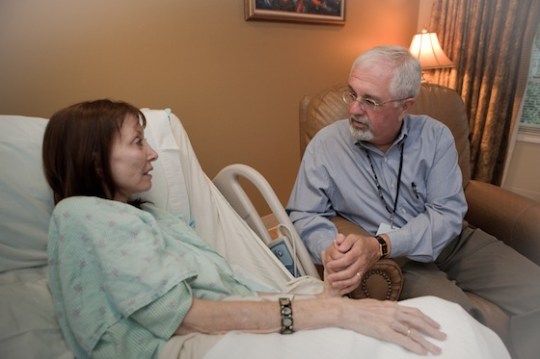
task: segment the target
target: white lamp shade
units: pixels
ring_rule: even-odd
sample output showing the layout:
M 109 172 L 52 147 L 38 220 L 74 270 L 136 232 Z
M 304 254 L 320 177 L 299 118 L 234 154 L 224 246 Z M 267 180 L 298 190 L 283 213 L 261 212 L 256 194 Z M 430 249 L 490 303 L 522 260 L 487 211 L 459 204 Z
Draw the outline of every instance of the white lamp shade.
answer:
M 453 65 L 452 61 L 447 57 L 441 47 L 436 33 L 428 33 L 425 29 L 421 33 L 414 36 L 410 46 L 410 53 L 419 60 L 423 69 L 431 69 L 448 67 L 452 67 Z

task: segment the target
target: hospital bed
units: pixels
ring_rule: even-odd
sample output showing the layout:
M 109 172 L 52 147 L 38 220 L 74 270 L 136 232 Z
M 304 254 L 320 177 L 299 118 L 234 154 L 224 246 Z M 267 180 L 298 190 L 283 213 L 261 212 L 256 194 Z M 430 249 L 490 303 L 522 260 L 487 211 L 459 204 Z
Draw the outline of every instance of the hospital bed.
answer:
M 143 109 L 148 121 L 146 132 L 147 140 L 159 154 L 159 160 L 155 162 L 153 174 L 153 188 L 140 196 L 194 223 L 197 233 L 234 266 L 241 267 L 260 281 L 282 292 L 298 295 L 313 295 L 321 290 L 322 284 L 303 246 L 270 186 L 256 170 L 240 165 L 231 166 L 218 176 L 216 183 L 232 201 L 230 203 L 202 170 L 181 122 L 170 110 Z M 47 120 L 42 118 L 8 115 L 1 115 L 0 120 L 0 209 L 0 358 L 72 358 L 73 355 L 64 343 L 61 331 L 56 320 L 48 284 L 46 244 L 49 220 L 54 205 L 51 192 L 43 176 L 41 164 L 41 142 Z M 393 357 L 406 357 L 410 354 L 399 347 L 336 328 L 331 328 L 302 334 L 296 333 L 287 340 L 274 333 L 263 337 L 254 335 L 233 333 L 221 336 L 190 335 L 171 339 L 163 350 L 162 357 L 200 358 L 205 354 L 209 357 L 234 357 L 238 341 L 257 345 L 241 347 L 244 353 L 261 349 L 259 357 L 283 357 L 272 352 L 276 342 L 285 351 L 301 348 L 305 357 L 313 358 L 324 352 L 318 345 L 329 343 L 335 338 L 353 343 L 346 350 L 352 354 L 358 350 L 366 352 L 372 351 L 374 357 L 396 353 Z M 239 176 L 250 176 L 261 189 L 273 210 L 272 218 L 285 229 L 279 232 L 298 259 L 294 262 L 300 273 L 290 273 L 268 246 L 274 241 L 260 216 L 256 216 L 249 199 L 243 198 L 239 189 L 233 189 Z M 469 344 L 447 343 L 469 350 L 478 343 L 485 343 L 484 348 L 504 348 L 493 332 L 481 327 L 480 332 L 473 332 L 474 341 Z M 421 300 L 410 305 L 419 305 L 435 316 L 445 314 L 448 308 L 445 303 Z M 463 322 L 473 320 L 464 313 L 456 332 L 469 333 L 463 330 Z M 312 344 L 297 346 L 301 339 Z M 449 319 L 455 321 L 457 317 L 453 313 Z

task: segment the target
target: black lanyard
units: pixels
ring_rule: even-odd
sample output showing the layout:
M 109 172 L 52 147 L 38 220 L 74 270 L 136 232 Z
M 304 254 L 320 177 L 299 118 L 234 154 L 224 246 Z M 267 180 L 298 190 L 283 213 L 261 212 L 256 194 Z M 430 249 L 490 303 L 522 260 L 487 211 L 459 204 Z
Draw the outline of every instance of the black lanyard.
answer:
M 393 227 L 393 221 L 395 213 L 397 209 L 397 205 L 400 189 L 403 161 L 404 145 L 405 139 L 403 139 L 401 143 L 400 154 L 400 162 L 399 166 L 396 193 L 394 201 L 394 205 L 393 210 L 388 206 L 383 196 L 382 189 L 374 168 L 373 162 L 368 150 L 364 146 L 363 149 L 367 156 L 372 172 L 379 195 L 380 198 L 384 205 L 386 209 L 390 214 L 390 226 Z

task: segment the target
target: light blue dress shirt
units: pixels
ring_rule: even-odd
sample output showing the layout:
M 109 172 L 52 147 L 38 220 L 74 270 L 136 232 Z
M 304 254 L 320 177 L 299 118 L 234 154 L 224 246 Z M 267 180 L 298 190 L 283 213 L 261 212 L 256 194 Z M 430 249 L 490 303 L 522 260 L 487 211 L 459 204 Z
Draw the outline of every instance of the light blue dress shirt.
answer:
M 406 115 L 399 136 L 385 153 L 368 143 L 357 142 L 350 133 L 348 119 L 338 121 L 320 130 L 307 146 L 287 208 L 289 215 L 315 262 L 321 263 L 320 253 L 329 246 L 337 235 L 337 231 L 330 218 L 339 215 L 355 223 L 375 235 L 381 223 L 390 224 L 391 216 L 380 197 L 366 151 L 369 152 L 387 207 L 394 208 L 402 144 L 404 140 L 401 182 L 396 211 L 393 217 L 393 226 L 400 229 L 388 233 L 392 246 L 391 257 L 405 257 L 422 262 L 434 261 L 449 241 L 460 233 L 467 208 L 462 186 L 462 176 L 457 160 L 457 153 L 453 137 L 449 129 L 442 123 L 424 115 Z

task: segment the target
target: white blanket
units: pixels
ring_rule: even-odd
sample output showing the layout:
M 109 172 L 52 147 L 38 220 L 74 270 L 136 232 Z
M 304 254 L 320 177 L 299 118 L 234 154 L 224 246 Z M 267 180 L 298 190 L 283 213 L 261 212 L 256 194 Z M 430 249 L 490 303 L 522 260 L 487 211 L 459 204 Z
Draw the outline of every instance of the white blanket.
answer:
M 241 333 L 230 333 L 212 347 L 205 357 L 207 359 L 225 359 L 242 358 L 275 359 L 290 358 L 303 359 L 323 358 L 327 359 L 366 358 L 374 359 L 399 358 L 418 358 L 419 356 L 408 351 L 397 345 L 388 343 L 350 331 L 337 328 L 322 329 L 298 332 L 288 336 L 278 334 L 264 335 Z M 442 323 L 442 330 L 448 334 L 446 341 L 430 340 L 435 344 L 443 348 L 443 353 L 437 358 L 484 358 L 497 359 L 510 358 L 503 344 L 494 332 L 482 326 L 456 304 L 447 302 L 435 297 L 423 297 L 401 302 L 405 305 L 418 308 Z
M 145 113 L 148 117 L 160 117 L 162 121 L 168 121 L 177 146 L 182 174 L 189 198 L 190 217 L 195 221 L 198 234 L 233 264 L 241 267 L 265 283 L 286 293 L 313 295 L 321 290 L 321 281 L 310 277 L 294 279 L 255 234 L 236 213 L 202 170 L 185 131 L 177 118 L 168 111 Z M 232 332 L 225 335 L 209 335 L 197 334 L 171 338 L 161 353 L 161 358 L 206 358 L 210 359 L 245 358 L 359 358 L 408 358 L 416 356 L 398 346 L 338 328 L 328 328 L 295 333 L 287 336 L 276 334 L 255 334 Z M 436 343 L 444 348 L 441 358 L 510 358 L 502 342 L 495 333 L 472 318 L 459 306 L 434 297 L 425 297 L 406 301 L 401 304 L 419 308 L 439 322 L 448 336 L 447 340 Z M 151 128 L 156 123 L 155 118 L 149 118 L 148 132 L 154 132 Z M 148 136 L 151 144 L 159 151 L 160 145 Z

